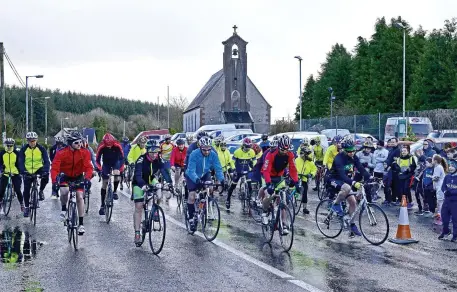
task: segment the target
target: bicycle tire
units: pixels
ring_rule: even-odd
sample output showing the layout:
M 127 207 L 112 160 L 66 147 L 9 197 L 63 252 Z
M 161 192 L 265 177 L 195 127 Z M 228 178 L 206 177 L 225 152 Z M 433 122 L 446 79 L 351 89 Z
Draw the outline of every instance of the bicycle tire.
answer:
M 295 212 L 295 196 L 290 194 L 289 192 L 286 192 L 286 205 L 291 211 L 292 209 L 292 214 L 293 221 L 294 223 L 296 213 Z
M 166 225 L 165 216 L 162 208 L 158 205 L 155 206 L 157 209 L 159 220 L 159 222 L 157 222 L 153 221 L 153 215 L 152 210 L 149 216 L 149 242 L 151 250 L 154 255 L 158 255 L 161 251 L 163 248 L 165 240 L 166 234 Z M 155 233 L 156 229 L 155 225 L 159 225 L 157 231 L 163 231 L 163 232 L 160 243 L 158 245 L 154 245 L 152 241 L 154 236 L 152 235 L 153 231 Z M 160 219 L 162 219 L 162 222 L 160 222 Z
M 2 205 L 5 216 L 8 216 L 9 213 L 11 208 L 12 200 L 13 197 L 12 188 L 11 184 L 9 184 L 6 189 L 5 195 L 3 199 L 3 203 Z
M 388 237 L 390 229 L 388 218 L 387 216 L 380 206 L 376 204 L 372 203 L 367 203 L 367 206 L 362 209 L 359 214 L 359 227 L 361 232 L 363 236 L 370 244 L 375 245 L 380 245 L 386 241 Z M 384 234 L 381 233 L 382 237 L 381 236 L 381 240 L 377 241 L 372 240 L 371 237 L 369 240 L 368 236 L 364 230 L 365 228 L 362 227 L 362 222 L 363 214 L 366 214 L 365 213 L 369 216 L 373 216 L 376 213 L 377 216 L 374 218 L 384 218 L 386 225 Z M 378 225 L 380 221 L 376 219 L 376 225 Z M 380 213 L 383 216 L 379 216 Z M 376 210 L 376 211 L 374 214 L 374 210 Z M 372 226 L 374 225 L 369 224 Z
M 73 233 L 70 231 L 72 231 L 71 222 L 70 217 L 71 219 L 72 214 L 70 210 L 71 210 L 70 200 L 67 205 L 67 209 L 65 223 L 67 228 L 68 242 L 71 243 Z
M 208 203 L 203 211 L 202 216 L 202 232 L 207 240 L 211 242 L 212 241 L 217 237 L 220 227 L 220 210 L 217 201 L 214 199 L 210 199 L 209 198 Z M 214 234 L 211 235 L 209 232 L 209 227 L 213 227 L 211 226 L 215 226 L 215 229 Z M 215 217 L 213 218 L 209 218 L 208 220 L 208 213 L 211 212 L 211 217 Z
M 180 208 L 181 208 L 182 201 L 182 197 L 181 188 L 178 187 L 176 190 L 176 191 L 177 207 Z
M 284 251 L 288 252 L 292 247 L 294 239 L 294 219 L 290 209 L 285 205 L 281 204 L 278 211 L 277 224 L 278 222 L 278 231 L 280 239 L 281 245 L 284 249 Z M 287 218 L 284 223 L 283 221 L 281 212 L 284 211 L 286 212 L 285 216 L 289 216 L 290 224 L 287 224 Z M 289 225 L 288 228 L 289 232 L 288 234 L 284 234 L 283 230 L 284 224 Z M 286 242 L 285 240 L 286 238 L 290 238 L 290 242 Z
M 269 224 L 261 224 L 262 228 L 262 232 L 263 236 L 266 241 L 266 243 L 271 243 L 274 233 L 274 229 L 273 218 L 272 220 L 273 214 L 271 210 L 270 209 L 268 217 L 269 216 L 270 217 L 268 223 Z
M 78 221 L 77 223 L 78 217 L 76 203 L 72 202 L 71 205 L 72 211 L 72 215 L 71 222 L 72 220 L 71 226 L 73 241 L 73 245 L 76 252 L 78 249 L 78 239 L 79 235 L 77 231 Z
M 105 215 L 106 223 L 109 224 L 112 216 L 113 204 L 114 206 L 113 199 L 113 194 L 111 190 L 108 190 L 107 195 L 105 201 Z
M 31 193 L 32 203 L 30 207 L 30 221 L 34 224 L 32 225 L 36 226 L 36 216 L 37 210 L 36 205 L 37 207 L 38 193 L 38 192 L 35 188 Z
M 317 226 L 319 230 L 325 237 L 330 238 L 334 238 L 338 237 L 341 233 L 343 229 L 341 223 L 341 219 L 333 211 L 329 210 L 329 206 L 334 202 L 329 199 L 328 200 L 324 200 L 319 203 L 316 209 L 315 217 L 315 221 Z M 324 227 L 328 229 L 330 228 L 330 222 L 334 222 L 337 227 L 335 227 L 335 234 L 329 235 L 331 234 L 326 233 Z M 322 226 L 318 223 L 323 220 Z
M 258 208 L 255 201 L 250 201 L 248 207 L 249 207 L 248 212 L 250 216 L 255 222 L 260 223 L 262 222 L 262 218 L 261 215 L 262 211 L 261 208 Z M 254 195 L 257 193 L 254 189 L 253 191 Z M 252 195 L 251 196 L 252 198 Z
M 86 191 L 85 190 L 84 196 L 85 212 L 87 214 L 88 214 L 90 203 L 90 190 Z

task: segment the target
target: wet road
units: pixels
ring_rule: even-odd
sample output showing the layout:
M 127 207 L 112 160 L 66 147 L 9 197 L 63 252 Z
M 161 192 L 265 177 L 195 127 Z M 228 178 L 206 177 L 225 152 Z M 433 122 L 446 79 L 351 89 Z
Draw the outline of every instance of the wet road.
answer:
M 2 262 L 0 270 L 0 291 L 104 291 L 265 291 L 269 290 L 286 291 L 405 291 L 432 290 L 457 291 L 457 244 L 436 240 L 438 234 L 432 230 L 431 219 L 414 217 L 411 212 L 409 217 L 413 236 L 421 242 L 407 247 L 386 243 L 381 246 L 372 246 L 362 238 L 349 239 L 345 232 L 335 239 L 325 239 L 319 232 L 311 215 L 299 215 L 295 222 L 296 234 L 293 249 L 288 253 L 283 252 L 276 232 L 272 245 L 264 244 L 261 228 L 250 218 L 242 213 L 239 201 L 235 199 L 232 203 L 232 209 L 229 213 L 221 206 L 222 224 L 217 240 L 211 243 L 197 234 L 193 236 L 186 234 L 181 214 L 174 199 L 164 206 L 167 222 L 166 243 L 159 257 L 151 254 L 148 243 L 137 249 L 133 243 L 133 231 L 132 222 L 133 204 L 129 199 L 128 191 L 120 194 L 120 199 L 115 205 L 112 221 L 108 226 L 98 214 L 100 185 L 94 178 L 90 212 L 85 220 L 86 234 L 80 238 L 79 249 L 76 253 L 68 243 L 65 228 L 58 220 L 60 201 L 49 199 L 50 185 L 47 189 L 47 200 L 41 203 L 35 227 L 19 215 L 17 202 L 14 202 L 10 218 L 0 217 Z M 395 236 L 398 208 L 386 209 L 391 225 L 391 236 Z M 317 204 L 316 194 L 311 193 L 310 211 L 314 211 Z

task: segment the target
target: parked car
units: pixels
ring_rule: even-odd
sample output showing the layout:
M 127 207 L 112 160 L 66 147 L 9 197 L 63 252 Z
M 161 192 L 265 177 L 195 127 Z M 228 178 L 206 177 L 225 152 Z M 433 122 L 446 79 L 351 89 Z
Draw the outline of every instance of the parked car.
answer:
M 171 140 L 173 143 L 177 141 L 175 140 L 181 139 L 179 138 L 185 139 L 186 137 L 186 133 L 176 133 L 172 136 Z
M 434 138 L 432 139 L 439 138 L 457 138 L 457 130 L 443 130 L 437 131 L 439 130 L 435 130 L 428 134 L 427 138 Z
M 387 119 L 385 129 L 384 139 L 386 142 L 391 138 L 397 137 L 398 138 L 402 138 L 406 137 L 408 127 L 411 127 L 411 131 L 414 133 L 417 138 L 426 138 L 428 134 L 433 131 L 433 127 L 429 118 L 423 117 L 411 117 L 407 118 L 399 117 L 392 117 Z
M 320 133 L 326 136 L 328 141 L 330 142 L 336 135 L 339 135 L 343 137 L 351 133 L 350 132 L 350 131 L 346 129 L 325 129 L 320 132 Z
M 358 133 L 356 134 L 349 134 L 353 140 L 356 146 L 357 150 L 361 149 L 367 137 L 371 137 L 373 141 L 373 146 L 376 148 L 378 141 L 378 140 L 371 135 L 369 134 Z
M 239 134 L 241 135 L 236 135 L 228 138 L 228 139 L 225 140 L 227 144 L 227 149 L 231 152 L 229 153 L 233 154 L 235 150 L 241 146 L 242 142 L 242 141 L 245 137 L 249 137 L 253 143 L 260 143 L 261 139 L 261 135 L 259 134 Z M 240 139 L 240 136 L 244 136 L 242 137 Z

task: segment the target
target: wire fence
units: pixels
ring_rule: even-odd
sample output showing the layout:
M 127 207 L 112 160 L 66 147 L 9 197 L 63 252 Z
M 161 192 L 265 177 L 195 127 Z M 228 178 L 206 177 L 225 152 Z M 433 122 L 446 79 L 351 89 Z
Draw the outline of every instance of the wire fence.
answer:
M 331 119 L 329 118 L 301 119 L 303 131 L 320 131 L 324 129 L 346 129 L 353 133 L 362 133 L 369 134 L 379 139 L 384 139 L 384 132 L 387 119 L 393 117 L 402 117 L 403 113 L 377 113 L 379 114 L 346 116 L 335 116 Z M 435 109 L 437 110 L 417 111 L 409 111 L 405 113 L 406 117 L 426 117 L 430 119 L 434 130 L 455 129 L 457 128 L 457 109 Z

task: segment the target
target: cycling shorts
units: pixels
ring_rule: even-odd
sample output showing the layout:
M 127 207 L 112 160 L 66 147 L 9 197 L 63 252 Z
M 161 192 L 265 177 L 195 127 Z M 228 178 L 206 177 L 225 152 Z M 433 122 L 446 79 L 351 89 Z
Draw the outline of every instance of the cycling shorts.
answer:
M 139 203 L 144 201 L 144 191 L 139 186 L 135 185 L 133 187 L 133 198 L 135 203 Z M 158 181 L 155 177 L 150 185 L 154 185 L 159 182 Z

